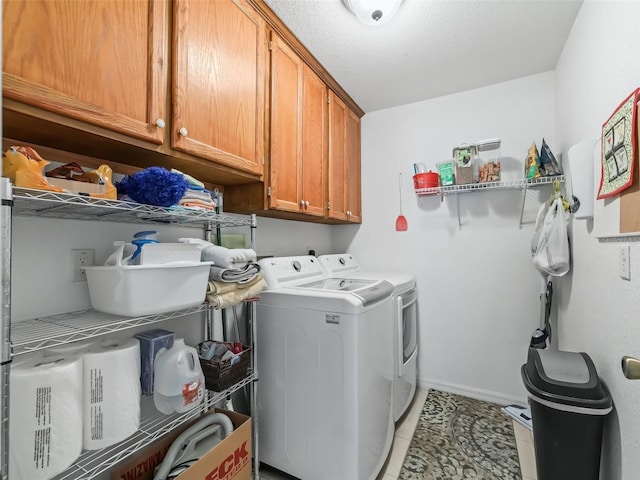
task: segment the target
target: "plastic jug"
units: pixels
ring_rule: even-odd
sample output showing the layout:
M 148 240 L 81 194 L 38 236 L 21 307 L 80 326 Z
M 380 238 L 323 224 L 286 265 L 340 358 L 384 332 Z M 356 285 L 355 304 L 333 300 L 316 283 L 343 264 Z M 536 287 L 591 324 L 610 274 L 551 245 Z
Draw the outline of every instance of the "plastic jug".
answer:
M 197 407 L 202 401 L 204 396 L 205 378 L 199 360 L 197 352 L 193 347 L 186 345 L 183 338 L 176 338 L 171 349 L 162 348 L 158 353 L 155 360 L 154 369 L 155 382 L 154 391 L 154 402 L 156 409 L 163 413 L 168 414 L 175 412 L 182 413 Z

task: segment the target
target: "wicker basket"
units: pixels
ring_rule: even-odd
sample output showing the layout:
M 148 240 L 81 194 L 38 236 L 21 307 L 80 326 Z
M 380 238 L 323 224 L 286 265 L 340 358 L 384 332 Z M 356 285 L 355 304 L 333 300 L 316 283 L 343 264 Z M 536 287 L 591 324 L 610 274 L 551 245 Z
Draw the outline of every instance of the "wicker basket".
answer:
M 222 391 L 246 377 L 251 357 L 251 347 L 243 346 L 243 350 L 240 354 L 240 360 L 231 366 L 231 359 L 221 360 L 208 360 L 201 358 L 199 359 L 205 378 L 205 385 L 208 390 L 217 391 Z

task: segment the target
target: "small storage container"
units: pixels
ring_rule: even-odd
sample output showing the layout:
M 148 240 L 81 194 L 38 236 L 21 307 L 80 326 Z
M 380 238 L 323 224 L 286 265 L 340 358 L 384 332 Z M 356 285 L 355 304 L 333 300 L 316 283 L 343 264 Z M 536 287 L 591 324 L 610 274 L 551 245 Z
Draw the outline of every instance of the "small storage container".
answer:
M 546 480 L 565 480 L 570 479 L 599 480 L 601 447 L 604 417 L 612 411 L 612 402 L 606 387 L 600 382 L 593 362 L 586 353 L 567 352 L 530 348 L 527 363 L 522 366 L 521 372 L 524 384 L 528 391 L 532 416 L 536 463 L 538 478 Z
M 223 390 L 238 382 L 247 376 L 252 349 L 248 346 L 243 346 L 243 350 L 239 355 L 239 360 L 232 364 L 232 359 L 219 360 L 215 359 L 208 360 L 201 357 L 199 358 L 202 369 L 205 376 L 206 389 L 218 392 Z
M 118 315 L 137 316 L 157 314 L 199 305 L 204 302 L 211 262 L 182 263 L 158 265 L 102 266 L 91 266 L 85 267 L 91 303 L 95 310 Z
M 175 338 L 175 332 L 162 329 L 153 329 L 138 333 L 134 336 L 140 341 L 140 359 L 141 373 L 140 378 L 142 393 L 146 395 L 153 395 L 154 385 L 154 365 L 156 356 L 161 349 L 171 349 Z
M 438 187 L 439 181 L 439 174 L 434 172 L 429 171 L 429 172 L 415 174 L 413 177 L 414 185 L 414 189 L 433 188 Z

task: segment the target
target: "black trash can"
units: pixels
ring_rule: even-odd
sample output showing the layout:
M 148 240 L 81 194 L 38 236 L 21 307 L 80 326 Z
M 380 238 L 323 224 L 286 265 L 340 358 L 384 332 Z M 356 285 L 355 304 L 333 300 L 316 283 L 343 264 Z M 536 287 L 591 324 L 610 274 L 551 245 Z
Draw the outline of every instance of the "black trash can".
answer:
M 586 353 L 566 352 L 543 349 L 529 348 L 527 363 L 520 368 L 524 384 L 529 393 L 529 401 L 532 417 L 537 475 L 539 480 L 599 480 L 599 473 L 604 417 L 612 411 L 611 396 L 599 379 L 593 362 Z

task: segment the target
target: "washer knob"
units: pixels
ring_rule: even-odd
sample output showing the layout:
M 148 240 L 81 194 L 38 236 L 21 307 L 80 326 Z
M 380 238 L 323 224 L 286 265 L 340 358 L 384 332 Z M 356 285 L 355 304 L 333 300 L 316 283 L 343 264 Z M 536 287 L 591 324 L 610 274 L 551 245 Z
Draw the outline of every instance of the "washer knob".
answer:
M 292 265 L 294 269 L 296 272 L 300 272 L 302 268 L 302 266 L 300 262 L 296 260 L 292 262 Z

